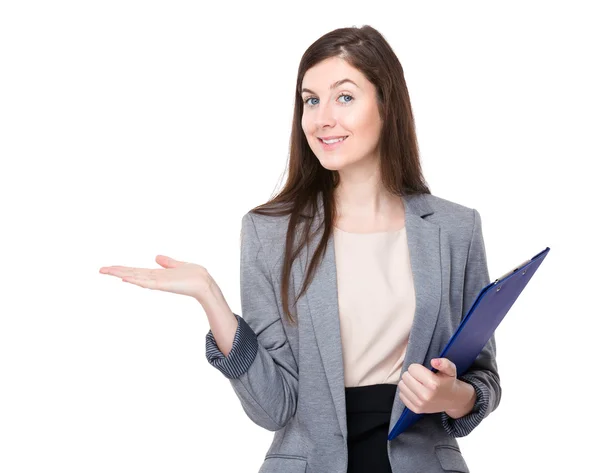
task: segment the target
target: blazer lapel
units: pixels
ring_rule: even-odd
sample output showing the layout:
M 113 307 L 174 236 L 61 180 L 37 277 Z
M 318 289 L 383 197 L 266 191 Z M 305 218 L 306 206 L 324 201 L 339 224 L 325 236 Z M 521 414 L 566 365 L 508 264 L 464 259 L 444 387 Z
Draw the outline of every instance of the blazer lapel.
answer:
M 434 212 L 428 205 L 424 198 L 416 197 L 407 203 L 406 225 L 409 253 L 415 290 L 416 304 L 413 325 L 410 332 L 406 354 L 401 371 L 401 376 L 412 363 L 422 364 L 430 368 L 429 360 L 425 360 L 441 308 L 442 278 L 440 238 L 440 226 L 422 218 Z M 390 419 L 388 434 L 390 433 L 405 406 L 399 397 L 399 388 L 397 388 Z
M 402 373 L 413 363 L 427 364 L 425 359 L 440 309 L 441 293 L 440 226 L 421 218 L 433 212 L 422 195 L 407 195 L 402 197 L 405 207 L 405 220 L 409 254 L 416 296 L 416 305 L 413 324 L 410 334 Z M 317 266 L 313 280 L 307 289 L 306 300 L 327 379 L 343 436 L 347 441 L 347 428 L 344 374 L 338 299 L 337 276 L 335 261 L 334 235 L 330 235 L 322 263 Z M 300 273 L 303 281 L 311 258 L 322 235 L 322 229 L 312 238 L 308 250 L 305 246 L 299 256 Z M 397 388 L 390 421 L 390 432 L 405 406 L 399 398 L 399 389 Z M 319 198 L 318 214 L 311 228 L 311 232 L 318 228 L 323 216 L 322 198 L 320 193 Z

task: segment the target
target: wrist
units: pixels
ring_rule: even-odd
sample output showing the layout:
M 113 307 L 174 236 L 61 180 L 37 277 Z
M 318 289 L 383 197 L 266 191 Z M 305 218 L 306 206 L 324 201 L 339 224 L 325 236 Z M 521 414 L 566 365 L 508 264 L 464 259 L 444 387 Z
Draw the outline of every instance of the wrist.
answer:
M 211 292 L 207 291 L 201 298 L 197 298 L 198 302 L 201 304 L 206 316 L 215 342 L 218 348 L 225 357 L 228 357 L 233 347 L 233 344 L 239 323 L 238 318 L 231 310 L 227 302 L 219 290 Z
M 452 408 L 445 411 L 448 416 L 454 419 L 457 419 L 466 415 L 472 411 L 477 399 L 476 391 L 472 385 L 461 380 L 457 380 L 457 399 Z
M 216 283 L 214 279 L 208 274 L 208 279 L 201 289 L 194 298 L 203 306 L 213 306 L 216 304 L 220 304 L 224 301 L 224 297 L 219 287 Z

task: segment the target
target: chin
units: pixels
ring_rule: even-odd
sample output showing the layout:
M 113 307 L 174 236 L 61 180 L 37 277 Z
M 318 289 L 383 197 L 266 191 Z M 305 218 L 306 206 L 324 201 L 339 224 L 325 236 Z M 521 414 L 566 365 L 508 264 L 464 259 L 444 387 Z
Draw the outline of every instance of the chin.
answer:
M 318 158 L 321 165 L 324 168 L 331 171 L 338 171 L 342 169 L 348 164 L 344 161 L 340 162 L 339 160 L 331 159 L 320 159 Z

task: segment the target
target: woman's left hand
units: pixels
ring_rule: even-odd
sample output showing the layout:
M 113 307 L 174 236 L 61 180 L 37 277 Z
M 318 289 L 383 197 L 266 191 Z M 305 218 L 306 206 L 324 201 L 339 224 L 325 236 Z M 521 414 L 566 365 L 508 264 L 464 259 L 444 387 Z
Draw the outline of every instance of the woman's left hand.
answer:
M 399 396 L 403 403 L 413 412 L 419 414 L 435 413 L 456 409 L 462 395 L 460 383 L 456 375 L 456 367 L 454 363 L 446 358 L 437 358 L 432 360 L 432 366 L 438 370 L 436 374 L 421 364 L 413 363 L 403 374 L 399 384 Z

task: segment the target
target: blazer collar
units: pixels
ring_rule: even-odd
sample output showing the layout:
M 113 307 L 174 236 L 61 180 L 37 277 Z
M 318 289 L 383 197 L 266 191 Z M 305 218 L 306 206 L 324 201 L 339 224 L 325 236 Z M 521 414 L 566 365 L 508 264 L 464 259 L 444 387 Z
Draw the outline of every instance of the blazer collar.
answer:
M 409 337 L 402 373 L 414 362 L 428 366 L 425 360 L 439 313 L 441 302 L 441 287 L 440 226 L 423 218 L 434 213 L 428 202 L 428 194 L 402 195 L 405 208 L 405 221 L 409 255 L 416 297 L 416 305 L 413 324 Z M 322 263 L 317 266 L 313 280 L 307 289 L 306 296 L 307 307 L 315 332 L 316 339 L 343 436 L 347 441 L 347 428 L 344 374 L 339 312 L 334 240 L 332 234 L 328 240 Z M 310 242 L 308 250 L 305 246 L 299 256 L 300 273 L 302 282 L 310 260 L 322 235 L 322 227 L 318 230 L 323 214 L 322 197 L 319 193 L 317 210 L 318 215 L 310 232 L 317 232 Z M 405 407 L 399 397 L 399 388 L 397 388 L 390 420 L 389 433 Z

